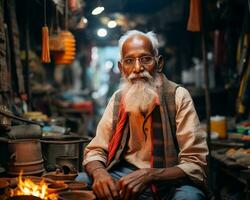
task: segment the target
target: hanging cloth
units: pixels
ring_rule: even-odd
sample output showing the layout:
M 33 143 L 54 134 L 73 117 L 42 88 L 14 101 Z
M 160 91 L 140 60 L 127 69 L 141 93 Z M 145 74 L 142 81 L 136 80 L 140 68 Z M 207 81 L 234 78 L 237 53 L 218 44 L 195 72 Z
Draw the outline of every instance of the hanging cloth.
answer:
M 190 10 L 188 22 L 187 29 L 188 31 L 197 32 L 201 31 L 201 1 L 199 0 L 190 0 Z
M 46 20 L 46 9 L 47 3 L 46 5 L 46 0 L 44 0 L 44 26 L 42 28 L 42 46 L 41 59 L 43 63 L 49 63 L 51 62 L 50 57 L 49 39 L 49 31 Z

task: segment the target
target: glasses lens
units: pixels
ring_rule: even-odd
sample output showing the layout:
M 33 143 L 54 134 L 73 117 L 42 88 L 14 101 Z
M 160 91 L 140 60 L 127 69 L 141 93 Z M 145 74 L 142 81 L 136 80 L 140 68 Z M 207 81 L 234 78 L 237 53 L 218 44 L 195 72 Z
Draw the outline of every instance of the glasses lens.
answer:
M 153 57 L 149 56 L 143 56 L 138 59 L 140 59 L 140 63 L 143 64 L 152 64 L 154 60 L 153 61 Z
M 127 58 L 123 59 L 123 64 L 128 66 L 132 66 L 136 63 L 136 59 L 138 59 L 140 63 L 141 64 L 148 65 L 153 64 L 154 60 L 154 57 L 150 56 L 143 56 L 139 58 Z
M 123 62 L 124 64 L 129 66 L 130 65 L 134 65 L 135 61 L 135 59 L 133 58 L 127 58 L 123 60 Z

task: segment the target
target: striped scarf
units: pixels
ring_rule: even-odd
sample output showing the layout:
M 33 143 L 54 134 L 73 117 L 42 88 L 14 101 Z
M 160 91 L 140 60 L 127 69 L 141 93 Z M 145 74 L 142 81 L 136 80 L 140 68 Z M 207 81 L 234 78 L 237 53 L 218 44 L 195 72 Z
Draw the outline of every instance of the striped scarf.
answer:
M 163 75 L 161 76 L 163 84 L 158 90 L 160 105 L 161 106 L 157 106 L 149 117 L 152 122 L 152 148 L 151 163 L 151 167 L 157 168 L 161 168 L 170 167 L 176 165 L 178 161 L 178 146 L 175 133 L 175 115 L 176 111 L 175 104 L 175 91 L 178 86 L 174 83 L 170 81 Z M 121 96 L 121 92 L 117 92 L 115 99 L 113 118 L 113 131 L 114 133 L 109 144 L 108 151 L 108 165 L 113 161 L 115 157 L 119 157 L 119 155 L 116 155 L 118 149 L 121 144 L 121 140 L 124 134 L 124 128 L 128 122 L 127 118 L 128 116 L 125 110 L 123 99 Z

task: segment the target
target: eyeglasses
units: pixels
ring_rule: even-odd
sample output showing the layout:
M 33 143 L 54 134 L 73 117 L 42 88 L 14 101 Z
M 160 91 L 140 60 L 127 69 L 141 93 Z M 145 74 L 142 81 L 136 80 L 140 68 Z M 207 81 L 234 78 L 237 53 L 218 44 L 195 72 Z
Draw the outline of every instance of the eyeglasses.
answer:
M 153 56 L 141 56 L 143 57 L 135 58 L 126 58 L 122 59 L 122 63 L 127 66 L 134 66 L 136 64 L 136 60 L 138 59 L 140 64 L 145 65 L 152 65 L 155 61 L 155 57 Z

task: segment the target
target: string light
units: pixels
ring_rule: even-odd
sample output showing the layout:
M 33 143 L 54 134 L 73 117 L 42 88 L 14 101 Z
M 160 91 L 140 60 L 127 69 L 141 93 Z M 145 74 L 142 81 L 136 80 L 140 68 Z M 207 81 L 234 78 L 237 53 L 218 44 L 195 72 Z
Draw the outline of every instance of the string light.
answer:
M 117 25 L 116 21 L 112 20 L 110 20 L 107 25 L 108 25 L 109 28 L 115 28 Z
M 107 34 L 107 30 L 105 28 L 101 28 L 97 30 L 97 35 L 100 37 L 105 37 Z

